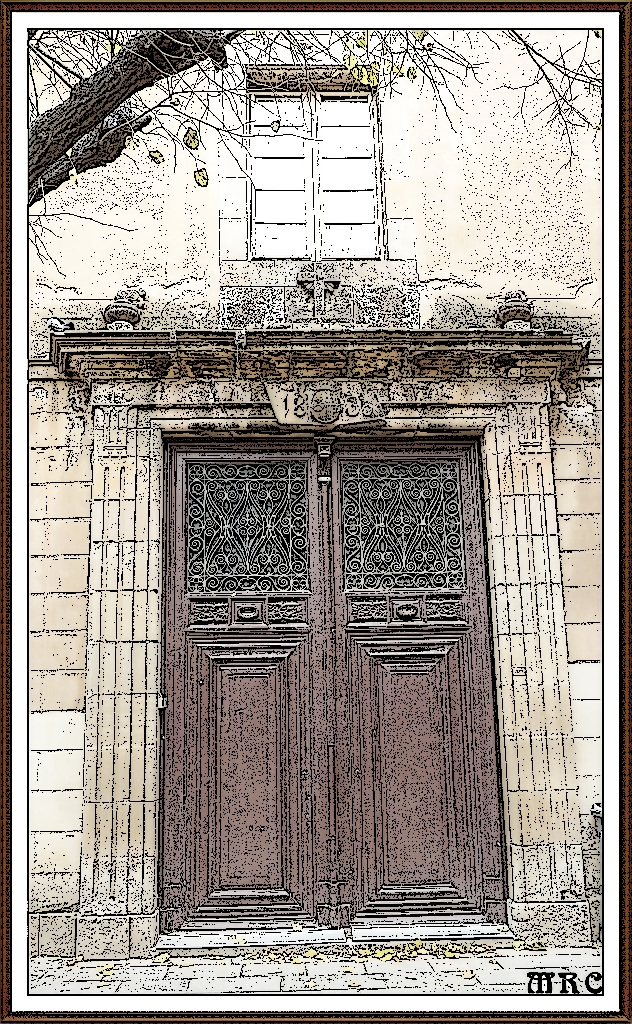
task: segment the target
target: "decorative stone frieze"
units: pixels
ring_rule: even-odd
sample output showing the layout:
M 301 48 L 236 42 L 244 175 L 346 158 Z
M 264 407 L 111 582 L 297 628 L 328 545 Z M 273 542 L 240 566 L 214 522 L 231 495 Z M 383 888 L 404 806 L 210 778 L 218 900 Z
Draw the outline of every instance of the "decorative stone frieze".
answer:
M 142 380 L 165 378 L 176 361 L 184 357 L 195 379 L 237 379 L 266 381 L 304 376 L 317 377 L 371 377 L 395 381 L 402 377 L 423 377 L 429 380 L 453 380 L 472 377 L 558 380 L 578 373 L 587 358 L 587 348 L 573 341 L 571 335 L 550 331 L 524 333 L 520 331 L 429 331 L 387 330 L 377 331 L 229 330 L 225 331 L 183 331 L 145 332 L 116 336 L 106 332 L 69 331 L 51 335 L 50 358 L 32 361 L 33 365 L 55 365 L 62 374 L 90 381 L 99 379 Z

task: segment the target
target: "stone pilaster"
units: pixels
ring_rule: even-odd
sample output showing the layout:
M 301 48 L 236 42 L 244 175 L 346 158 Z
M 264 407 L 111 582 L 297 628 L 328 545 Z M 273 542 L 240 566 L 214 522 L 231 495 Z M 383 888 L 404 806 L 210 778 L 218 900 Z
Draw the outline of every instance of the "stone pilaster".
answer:
M 158 715 L 160 622 L 159 603 L 159 537 L 150 535 L 150 460 L 145 441 L 146 431 L 136 432 L 138 409 L 125 407 L 95 408 L 90 574 L 89 578 L 88 673 L 86 700 L 86 753 L 80 913 L 77 924 L 77 953 L 88 958 L 137 955 L 152 946 L 157 936 L 157 883 Z
M 566 647 L 559 546 L 548 422 L 548 407 L 510 405 L 497 411 L 496 423 L 487 428 L 484 446 L 485 492 L 492 614 L 506 808 L 510 890 L 509 923 L 519 936 L 558 944 L 590 942 L 589 914 L 584 889 Z

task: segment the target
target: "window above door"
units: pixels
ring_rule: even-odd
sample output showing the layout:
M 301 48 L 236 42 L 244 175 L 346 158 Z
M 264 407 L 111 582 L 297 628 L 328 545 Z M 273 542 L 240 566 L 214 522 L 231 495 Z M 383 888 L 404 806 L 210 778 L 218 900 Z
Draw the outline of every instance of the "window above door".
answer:
M 251 87 L 248 96 L 250 205 L 249 258 L 254 259 L 380 259 L 382 245 L 378 126 L 375 99 L 371 93 L 332 92 L 330 82 L 326 88 L 310 87 L 309 91 L 273 92 Z

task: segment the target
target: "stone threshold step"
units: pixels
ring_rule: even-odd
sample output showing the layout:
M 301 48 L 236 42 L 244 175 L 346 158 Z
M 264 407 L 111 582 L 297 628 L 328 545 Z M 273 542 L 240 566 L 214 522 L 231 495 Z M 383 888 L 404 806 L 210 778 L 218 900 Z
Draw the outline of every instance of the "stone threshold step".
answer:
M 410 922 L 389 924 L 384 922 L 352 924 L 351 929 L 352 940 L 357 942 L 376 941 L 407 941 L 418 940 L 441 941 L 487 939 L 514 939 L 512 931 L 505 925 L 481 921 L 463 923 L 463 922 L 445 920 L 440 922 Z
M 352 949 L 354 943 L 379 942 L 405 942 L 414 940 L 435 941 L 511 940 L 515 937 L 507 926 L 478 921 L 466 924 L 454 922 L 429 923 L 425 922 L 364 925 L 352 926 L 350 930 L 320 928 L 304 926 L 300 929 L 266 927 L 262 928 L 224 927 L 211 926 L 198 930 L 189 929 L 161 935 L 155 948 L 156 952 L 171 950 L 184 951 L 192 955 L 194 951 L 289 945 L 309 945 L 314 946 L 333 943 L 341 943 Z
M 184 949 L 188 951 L 212 949 L 222 947 L 293 945 L 313 945 L 327 943 L 345 943 L 347 939 L 343 929 L 322 929 L 304 926 L 300 931 L 290 928 L 247 928 L 233 926 L 225 929 L 210 927 L 198 931 L 186 930 L 160 935 L 155 950 Z

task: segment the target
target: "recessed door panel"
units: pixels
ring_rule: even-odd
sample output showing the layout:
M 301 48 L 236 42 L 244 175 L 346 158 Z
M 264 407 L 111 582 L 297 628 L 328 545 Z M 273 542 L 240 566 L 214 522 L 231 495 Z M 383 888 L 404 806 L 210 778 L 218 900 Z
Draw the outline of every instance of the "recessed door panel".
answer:
M 279 673 L 275 666 L 262 669 L 221 669 L 218 674 L 218 705 L 216 709 L 219 732 L 217 737 L 218 775 L 217 826 L 219 837 L 218 887 L 281 888 L 283 880 L 281 858 L 283 819 L 280 809 L 281 783 L 280 705 L 282 697 Z
M 381 700 L 378 708 L 380 743 L 380 768 L 385 840 L 385 885 L 425 884 L 446 881 L 449 875 L 448 839 L 450 827 L 447 757 L 450 736 L 445 733 L 445 695 L 437 672 L 424 674 L 414 671 L 386 671 L 381 678 Z

